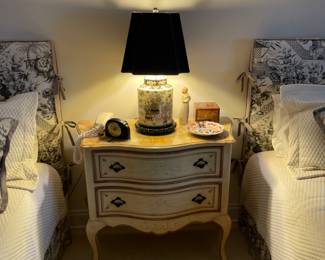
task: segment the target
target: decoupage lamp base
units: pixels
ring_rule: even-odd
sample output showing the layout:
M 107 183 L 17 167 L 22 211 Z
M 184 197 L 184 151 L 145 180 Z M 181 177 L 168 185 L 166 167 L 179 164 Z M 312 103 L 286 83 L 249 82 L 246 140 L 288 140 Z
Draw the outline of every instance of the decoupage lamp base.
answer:
M 145 76 L 144 84 L 138 87 L 138 120 L 136 124 L 136 128 L 139 133 L 146 135 L 165 135 L 170 133 L 174 131 L 176 127 L 176 124 L 172 117 L 173 105 L 173 90 L 172 86 L 167 84 L 167 80 L 166 76 Z

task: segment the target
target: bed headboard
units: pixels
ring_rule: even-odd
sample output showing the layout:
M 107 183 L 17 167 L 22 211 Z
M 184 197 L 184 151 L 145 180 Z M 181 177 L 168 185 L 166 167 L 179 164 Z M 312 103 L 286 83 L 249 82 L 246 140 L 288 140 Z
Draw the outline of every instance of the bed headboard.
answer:
M 39 144 L 39 154 L 38 152 L 39 161 L 47 163 L 56 168 L 64 179 L 67 177 L 64 174 L 66 167 L 63 157 L 62 135 L 61 128 L 58 124 L 61 120 L 59 96 L 59 82 L 58 78 L 53 45 L 48 41 L 16 41 L 12 42 L 4 41 L 0 42 L 0 101 L 20 93 L 28 92 L 37 90 L 39 94 L 39 104 L 37 114 L 37 132 Z
M 279 87 L 284 84 L 325 84 L 325 40 L 313 39 L 298 39 L 280 40 L 276 39 L 268 40 L 264 39 L 254 40 L 254 44 L 251 61 L 250 74 L 254 80 L 250 82 L 248 90 L 248 100 L 247 121 L 253 129 L 247 135 L 244 155 L 250 155 L 254 153 L 273 149 L 271 141 L 273 130 L 272 123 L 273 107 L 272 94 L 279 93 Z

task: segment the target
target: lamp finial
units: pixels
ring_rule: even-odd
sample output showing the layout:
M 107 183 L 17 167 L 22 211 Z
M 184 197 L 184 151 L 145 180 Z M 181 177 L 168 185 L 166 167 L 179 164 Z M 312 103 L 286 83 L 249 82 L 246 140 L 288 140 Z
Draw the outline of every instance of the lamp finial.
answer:
M 155 7 L 155 9 L 154 7 L 152 12 L 155 13 L 159 13 L 159 9 Z

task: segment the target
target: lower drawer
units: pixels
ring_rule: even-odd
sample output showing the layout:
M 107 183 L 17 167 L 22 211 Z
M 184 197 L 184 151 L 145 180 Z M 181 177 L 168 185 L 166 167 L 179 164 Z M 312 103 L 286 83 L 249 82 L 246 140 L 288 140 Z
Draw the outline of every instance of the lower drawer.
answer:
M 142 190 L 138 190 L 130 188 L 106 187 L 97 187 L 95 191 L 97 215 L 98 217 L 119 216 L 124 216 L 143 219 L 166 219 L 201 212 L 216 212 L 220 211 L 221 205 L 221 184 L 207 184 L 197 186 L 185 187 L 178 189 L 161 191 Z

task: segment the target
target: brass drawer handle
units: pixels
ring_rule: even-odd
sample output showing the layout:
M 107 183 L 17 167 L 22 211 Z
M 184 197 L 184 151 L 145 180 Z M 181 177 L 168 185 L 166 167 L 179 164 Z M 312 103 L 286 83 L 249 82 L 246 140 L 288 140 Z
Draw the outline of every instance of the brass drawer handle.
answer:
M 204 158 L 200 158 L 192 165 L 201 169 L 203 169 L 207 164 L 208 166 L 208 162 L 203 159 Z
M 203 201 L 206 200 L 206 197 L 200 194 L 198 194 L 191 200 L 194 202 L 198 204 L 202 204 Z
M 118 162 L 116 162 L 112 164 L 108 167 L 113 170 L 117 173 L 125 169 L 125 167 L 121 164 Z
M 127 203 L 122 199 L 120 197 L 116 197 L 115 199 L 111 201 L 111 205 L 112 204 L 119 208 L 120 207 L 124 205 L 125 204 Z

